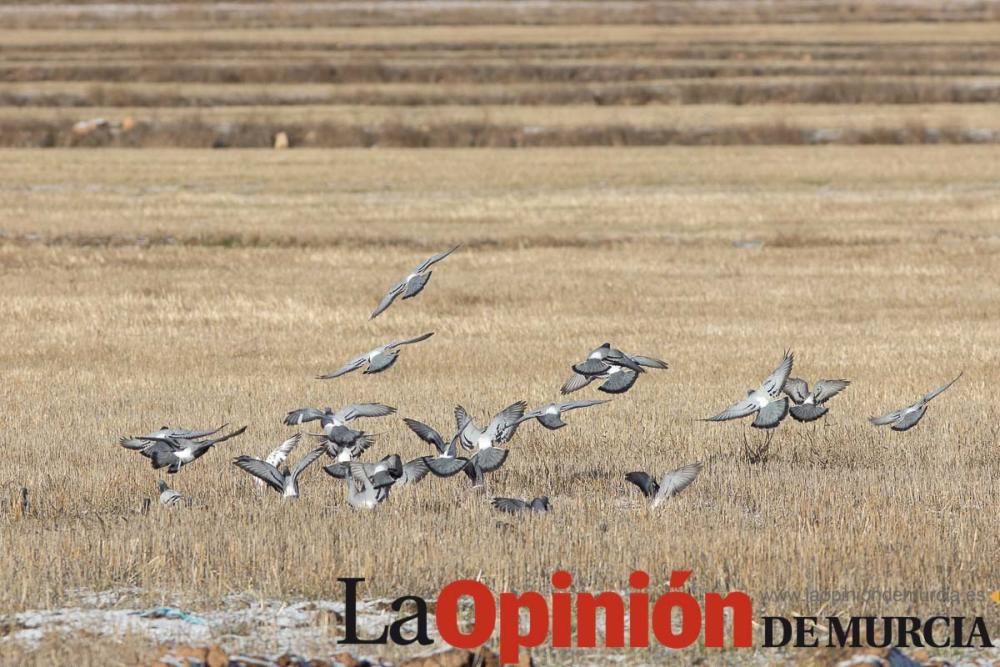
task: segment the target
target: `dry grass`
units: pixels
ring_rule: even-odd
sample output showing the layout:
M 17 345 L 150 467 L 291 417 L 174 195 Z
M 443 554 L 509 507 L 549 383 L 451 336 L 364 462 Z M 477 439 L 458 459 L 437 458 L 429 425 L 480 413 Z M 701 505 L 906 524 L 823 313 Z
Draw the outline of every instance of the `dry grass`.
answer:
M 555 568 L 571 569 L 581 589 L 621 589 L 632 568 L 646 568 L 660 588 L 672 567 L 691 567 L 696 590 L 745 589 L 756 597 L 756 613 L 819 612 L 763 600 L 768 591 L 857 588 L 978 591 L 996 586 L 1000 453 L 991 394 L 998 358 L 998 164 L 994 149 L 942 147 L 465 152 L 7 152 L 0 171 L 0 226 L 9 237 L 0 250 L 0 331 L 4 369 L 3 494 L 12 501 L 21 485 L 32 490 L 32 512 L 0 511 L 0 542 L 16 566 L 0 574 L 0 608 L 9 611 L 60 604 L 74 589 L 140 586 L 148 598 L 210 607 L 224 595 L 338 597 L 337 576 L 368 576 L 371 595 L 425 594 L 460 576 L 480 576 L 496 590 L 542 588 Z M 671 371 L 651 374 L 607 406 L 571 415 L 571 426 L 552 434 L 531 424 L 518 434 L 507 466 L 490 479 L 492 494 L 552 496 L 554 514 L 501 529 L 498 516 L 460 481 L 429 479 L 368 515 L 348 510 L 341 486 L 312 469 L 297 505 L 257 491 L 228 461 L 238 453 L 263 454 L 290 432 L 279 421 L 293 407 L 378 399 L 445 429 L 459 401 L 480 417 L 522 397 L 533 404 L 554 399 L 571 361 L 602 340 L 670 360 Z M 771 369 L 786 345 L 796 349 L 798 374 L 852 378 L 854 383 L 819 425 L 782 424 L 764 466 L 744 463 L 741 425 L 698 423 Z M 169 480 L 196 500 L 191 510 L 137 514 L 142 497 L 154 497 L 156 472 L 115 444 L 118 437 L 167 423 L 209 425 L 223 421 L 251 424 L 248 432 Z M 426 330 L 438 332 L 384 375 L 320 382 L 310 378 L 379 340 Z M 629 469 L 661 470 L 693 460 L 707 462 L 699 482 L 660 512 L 650 514 L 621 477 Z M 460 240 L 466 248 L 439 267 L 428 291 L 370 323 L 365 318 L 384 288 L 429 251 Z M 933 405 L 921 426 L 905 435 L 875 430 L 864 417 L 909 401 L 963 368 L 966 377 Z M 985 597 L 956 606 L 891 603 L 824 611 L 998 614 Z M 397 419 L 369 425 L 383 434 L 372 455 L 428 453 Z M 764 239 L 762 250 L 737 250 L 732 240 Z

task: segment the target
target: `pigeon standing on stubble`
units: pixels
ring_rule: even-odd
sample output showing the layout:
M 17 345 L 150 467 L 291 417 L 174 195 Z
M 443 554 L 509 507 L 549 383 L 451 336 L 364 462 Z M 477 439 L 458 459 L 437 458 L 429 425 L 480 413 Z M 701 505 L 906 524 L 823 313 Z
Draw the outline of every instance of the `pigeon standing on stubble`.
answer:
M 158 480 L 159 500 L 160 504 L 166 507 L 174 507 L 187 500 L 181 493 L 169 487 L 165 481 Z
M 430 257 L 416 267 L 413 272 L 391 287 L 372 313 L 369 319 L 373 319 L 383 312 L 401 295 L 404 300 L 417 296 L 425 287 L 433 272 L 428 270 L 432 266 L 445 258 L 458 249 L 458 245 L 448 250 Z
M 890 424 L 893 431 L 905 431 L 915 426 L 921 419 L 925 413 L 929 402 L 946 390 L 962 376 L 961 372 L 956 378 L 944 385 L 930 392 L 911 405 L 878 417 L 869 417 L 870 422 L 874 425 L 879 426 Z
M 642 492 L 651 502 L 651 507 L 656 508 L 663 502 L 681 492 L 697 478 L 703 466 L 702 462 L 695 462 L 669 472 L 658 483 L 647 473 L 640 471 L 626 473 L 626 480 L 640 488 Z
M 790 378 L 784 383 L 783 392 L 791 398 L 793 404 L 790 408 L 790 413 L 793 419 L 802 422 L 811 422 L 823 417 L 828 411 L 825 403 L 850 385 L 850 381 L 842 379 L 829 380 L 821 379 L 816 383 L 811 391 L 806 381 L 798 378 Z
M 391 367 L 396 361 L 399 353 L 399 347 L 423 341 L 431 337 L 434 332 L 430 332 L 413 338 L 391 342 L 380 346 L 364 354 L 356 356 L 340 368 L 330 373 L 318 376 L 318 379 L 333 379 L 359 369 L 367 364 L 367 368 L 362 373 L 367 374 L 372 374 L 384 371 Z
M 775 400 L 782 390 L 790 374 L 794 362 L 793 353 L 786 351 L 782 360 L 777 367 L 757 389 L 749 390 L 745 399 L 732 405 L 721 412 L 702 421 L 723 421 L 741 418 L 756 413 L 752 427 L 766 429 L 776 427 L 787 416 L 789 409 L 789 401 L 787 397 Z
M 291 470 L 285 465 L 278 466 L 249 456 L 241 456 L 234 459 L 233 464 L 252 475 L 255 480 L 259 480 L 282 495 L 283 498 L 299 498 L 298 478 L 304 471 L 324 453 L 325 449 L 321 447 L 308 452 Z
M 636 382 L 640 374 L 645 372 L 644 368 L 667 369 L 668 365 L 665 361 L 640 355 L 629 355 L 611 346 L 608 341 L 590 352 L 587 359 L 573 366 L 573 373 L 561 388 L 561 393 L 566 394 L 579 390 L 596 380 L 604 380 L 597 390 L 607 393 L 615 394 L 627 392 Z

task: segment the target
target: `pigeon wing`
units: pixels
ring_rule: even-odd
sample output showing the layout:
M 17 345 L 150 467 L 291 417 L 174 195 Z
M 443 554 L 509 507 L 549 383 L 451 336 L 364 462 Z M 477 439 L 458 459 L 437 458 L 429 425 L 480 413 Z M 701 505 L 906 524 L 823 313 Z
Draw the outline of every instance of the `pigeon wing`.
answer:
M 565 395 L 579 390 L 588 385 L 593 380 L 590 377 L 574 372 L 561 387 L 560 392 Z
M 842 379 L 836 379 L 830 380 L 824 379 L 820 379 L 814 387 L 814 392 L 815 402 L 822 404 L 836 395 L 845 389 L 850 385 L 850 381 Z
M 529 507 L 528 503 L 520 499 L 501 497 L 497 497 L 493 499 L 492 504 L 497 510 L 507 513 L 514 514 L 522 512 L 528 509 Z
M 681 467 L 666 474 L 661 481 L 656 496 L 659 499 L 669 498 L 681 492 L 693 482 L 697 477 L 702 469 L 703 465 L 701 462 L 695 462 Z
M 476 453 L 472 458 L 478 465 L 479 469 L 483 472 L 491 472 L 500 468 L 505 461 L 509 453 L 508 450 L 491 447 Z
M 277 468 L 286 460 L 289 454 L 293 451 L 300 441 L 302 434 L 298 432 L 285 441 L 275 449 L 264 459 L 266 463 Z
M 378 403 L 361 403 L 347 405 L 341 408 L 334 413 L 334 418 L 340 421 L 345 422 L 360 418 L 374 418 L 388 416 L 395 413 L 396 409 L 393 407 Z
M 799 378 L 789 378 L 784 384 L 782 391 L 791 398 L 795 404 L 801 404 L 809 397 L 809 387 L 806 381 Z
M 432 256 L 423 261 L 420 265 L 417 266 L 414 272 L 420 274 L 436 263 L 444 259 L 458 249 L 461 244 L 458 244 L 450 249 Z
M 326 451 L 326 447 L 320 447 L 309 451 L 302 459 L 301 458 L 290 472 L 290 477 L 293 481 L 297 480 L 300 475 Z
M 641 366 L 657 369 L 668 369 L 669 367 L 665 361 L 654 358 L 638 355 L 629 355 L 631 359 Z
M 441 435 L 433 428 L 419 421 L 409 418 L 404 418 L 404 423 L 423 441 L 435 446 L 440 453 L 445 453 L 446 446 Z
M 340 368 L 330 373 L 318 376 L 318 379 L 332 379 L 341 376 L 358 369 L 366 362 L 368 358 L 367 355 L 359 355 Z
M 717 422 L 745 417 L 753 413 L 758 410 L 757 404 L 753 401 L 747 398 L 727 408 L 721 412 L 704 420 Z
M 313 408 L 302 408 L 289 411 L 283 421 L 284 424 L 290 426 L 297 425 L 321 419 L 324 415 L 323 411 Z
M 273 489 L 280 493 L 284 492 L 284 478 L 275 466 L 255 458 L 247 456 L 240 456 L 233 461 L 234 465 L 261 480 Z
M 786 350 L 782 361 L 760 386 L 760 391 L 764 392 L 773 398 L 778 396 L 787 381 L 793 366 L 794 360 L 794 354 L 790 351 Z
M 626 369 L 616 373 L 612 374 L 603 384 L 598 387 L 599 391 L 612 394 L 618 394 L 626 392 L 634 385 L 639 375 L 632 370 Z
M 401 281 L 390 288 L 390 289 L 380 301 L 368 319 L 373 319 L 385 311 L 404 290 L 406 286 L 406 281 Z
M 925 404 L 930 401 L 934 398 L 942 393 L 946 390 L 952 385 L 961 377 L 963 373 L 960 373 L 956 378 L 944 385 L 938 388 L 933 390 L 924 396 L 922 400 Z

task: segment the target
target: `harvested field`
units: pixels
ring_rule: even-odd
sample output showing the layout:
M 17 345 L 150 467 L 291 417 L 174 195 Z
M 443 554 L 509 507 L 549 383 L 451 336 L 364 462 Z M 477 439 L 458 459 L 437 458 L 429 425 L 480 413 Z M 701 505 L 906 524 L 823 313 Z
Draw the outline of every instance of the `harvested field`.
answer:
M 337 576 L 367 576 L 374 597 L 433 593 L 456 576 L 479 576 L 496 590 L 544 587 L 552 569 L 568 566 L 587 590 L 619 589 L 634 566 L 659 574 L 682 563 L 695 570 L 694 590 L 741 589 L 754 594 L 758 613 L 791 613 L 807 605 L 768 596 L 877 585 L 892 590 L 950 590 L 964 597 L 933 609 L 998 618 L 984 591 L 996 575 L 999 448 L 990 393 L 997 359 L 998 162 L 991 147 L 823 147 L 638 150 L 239 152 L 146 151 L 8 152 L 2 174 L 2 318 L 7 395 L 2 542 L 23 567 L 7 571 L 0 606 L 12 612 L 71 602 L 78 591 L 136 587 L 138 604 L 173 603 L 204 611 L 230 592 L 295 599 L 337 599 Z M 379 523 L 344 506 L 343 489 L 318 470 L 307 473 L 302 500 L 292 506 L 257 490 L 228 462 L 237 452 L 262 455 L 290 433 L 279 417 L 293 407 L 379 399 L 442 428 L 460 401 L 480 416 L 521 397 L 533 404 L 554 399 L 573 359 L 604 338 L 669 360 L 671 370 L 642 379 L 630 393 L 552 433 L 524 427 L 490 493 L 553 496 L 554 515 L 501 527 L 486 502 L 455 480 L 430 480 L 379 508 Z M 796 349 L 798 371 L 810 378 L 830 374 L 855 381 L 818 425 L 783 424 L 766 465 L 743 460 L 743 425 L 697 423 L 773 366 L 785 346 Z M 196 500 L 193 508 L 137 514 L 142 497 L 154 497 L 156 473 L 116 445 L 117 438 L 161 423 L 250 423 L 248 436 L 224 445 L 170 482 Z M 438 333 L 384 376 L 311 380 L 377 339 L 428 330 Z M 620 476 L 629 469 L 662 470 L 697 458 L 707 463 L 702 479 L 661 513 L 648 512 Z M 365 317 L 391 279 L 431 251 L 460 240 L 465 248 L 441 266 L 428 293 L 369 323 Z M 865 417 L 905 402 L 964 369 L 964 379 L 932 407 L 920 428 L 903 435 L 875 430 Z M 399 421 L 379 423 L 378 453 L 427 454 Z M 925 603 L 852 604 L 851 613 L 928 613 Z M 31 512 L 17 513 L 16 489 L 31 489 Z

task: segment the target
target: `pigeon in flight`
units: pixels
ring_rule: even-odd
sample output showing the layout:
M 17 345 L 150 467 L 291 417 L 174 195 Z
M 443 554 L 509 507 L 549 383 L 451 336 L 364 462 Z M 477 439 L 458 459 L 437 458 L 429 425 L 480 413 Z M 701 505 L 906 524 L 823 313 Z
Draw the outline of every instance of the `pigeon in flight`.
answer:
M 823 404 L 850 385 L 850 381 L 841 379 L 830 380 L 820 379 L 810 391 L 807 381 L 797 378 L 790 378 L 784 383 L 783 392 L 791 398 L 793 404 L 790 408 L 790 414 L 796 420 L 802 422 L 809 422 L 814 421 L 822 417 L 828 412 L 828 408 Z
M 561 418 L 562 413 L 577 409 L 594 406 L 609 402 L 609 400 L 587 399 L 561 402 L 555 402 L 527 412 L 522 417 L 521 421 L 527 421 L 534 418 L 547 429 L 555 430 L 567 425 Z
M 645 372 L 644 368 L 667 369 L 669 364 L 661 360 L 639 355 L 630 355 L 612 347 L 608 341 L 591 351 L 587 359 L 573 366 L 573 373 L 561 388 L 561 393 L 566 394 L 579 390 L 596 380 L 604 380 L 597 390 L 607 393 L 615 394 L 627 392 L 636 382 L 640 374 Z
M 514 498 L 499 497 L 493 498 L 492 505 L 499 511 L 512 514 L 527 513 L 544 513 L 550 511 L 551 507 L 547 496 L 541 496 L 528 501 Z
M 167 438 L 175 438 L 200 439 L 217 433 L 229 424 L 224 424 L 214 430 L 197 430 L 177 429 L 164 426 L 158 430 L 141 436 L 121 438 L 120 443 L 124 448 L 142 453 L 153 444 Z
M 423 462 L 434 475 L 440 477 L 449 477 L 463 470 L 468 463 L 469 459 L 457 456 L 457 449 L 458 437 L 453 438 L 446 445 L 441 435 L 433 428 L 414 419 L 404 418 L 404 422 L 420 439 L 435 446 L 439 455 L 435 457 L 428 456 L 422 457 Z
M 160 504 L 166 507 L 174 507 L 184 502 L 190 502 L 190 500 L 177 491 L 169 487 L 165 481 L 159 479 L 158 483 L 159 495 L 159 500 Z
M 651 507 L 656 508 L 664 501 L 678 494 L 693 482 L 699 474 L 703 466 L 701 462 L 686 465 L 667 473 L 658 484 L 649 474 L 639 471 L 626 473 L 626 480 L 638 487 L 646 497 L 651 500 Z
M 367 374 L 372 374 L 384 371 L 395 363 L 401 346 L 420 342 L 432 336 L 433 331 L 414 338 L 391 342 L 376 348 L 367 353 L 355 357 L 342 367 L 330 373 L 318 376 L 318 379 L 332 379 L 356 370 L 367 364 L 367 368 L 362 373 Z
M 390 455 L 375 463 L 363 463 L 358 461 L 340 462 L 324 466 L 324 471 L 333 477 L 345 481 L 348 487 L 348 504 L 357 509 L 373 509 L 388 498 L 390 488 L 406 474 L 399 455 Z M 420 477 L 426 474 L 426 466 L 423 473 Z
M 476 452 L 469 458 L 468 463 L 463 469 L 472 482 L 474 488 L 485 486 L 485 473 L 492 472 L 500 468 L 509 454 L 508 450 L 500 449 L 496 446 L 506 443 L 513 437 L 524 415 L 527 403 L 519 401 L 508 406 L 494 416 L 485 429 L 479 429 L 463 407 L 458 405 L 455 409 L 456 424 L 458 433 L 456 439 L 463 449 Z
M 961 372 L 956 378 L 944 385 L 930 392 L 911 405 L 878 417 L 870 417 L 870 422 L 877 426 L 891 424 L 891 429 L 897 431 L 905 431 L 915 426 L 921 419 L 926 411 L 929 402 L 947 389 L 961 377 Z
M 334 412 L 329 406 L 322 410 L 311 408 L 303 408 L 289 411 L 284 420 L 284 424 L 291 426 L 319 420 L 323 430 L 327 433 L 336 426 L 345 426 L 348 422 L 360 418 L 371 418 L 387 416 L 396 413 L 396 408 L 378 403 L 361 403 L 347 405 Z
M 794 361 L 792 352 L 786 351 L 780 364 L 757 389 L 749 390 L 746 398 L 704 421 L 723 421 L 741 418 L 756 413 L 756 417 L 751 425 L 756 428 L 768 429 L 776 427 L 787 416 L 789 409 L 789 402 L 787 397 L 775 400 L 782 390 L 789 377 Z
M 204 455 L 215 445 L 242 434 L 248 428 L 244 426 L 238 430 L 217 438 L 208 440 L 200 440 L 182 437 L 172 437 L 166 436 L 159 438 L 149 447 L 141 452 L 149 458 L 154 469 L 168 468 L 167 472 L 174 475 L 185 465 L 189 464 Z
M 449 250 L 432 256 L 421 263 L 414 271 L 399 282 L 393 285 L 379 303 L 368 319 L 373 319 L 383 312 L 401 295 L 403 300 L 415 297 L 424 289 L 432 274 L 428 269 L 454 252 L 459 246 L 457 245 Z
M 296 448 L 301 439 L 301 433 L 296 433 L 282 443 L 269 454 L 263 461 L 267 464 L 279 470 L 290 453 Z M 254 481 L 258 486 L 263 487 L 265 483 L 263 478 L 255 476 Z
M 374 443 L 374 435 L 363 431 L 355 430 L 345 426 L 332 426 L 327 433 L 308 433 L 307 435 L 320 439 L 328 454 L 339 462 L 345 462 L 356 459 Z
M 326 449 L 321 447 L 310 451 L 290 470 L 282 461 L 280 470 L 276 465 L 248 456 L 239 456 L 232 463 L 281 494 L 283 498 L 299 498 L 298 478 L 306 468 L 318 459 Z

